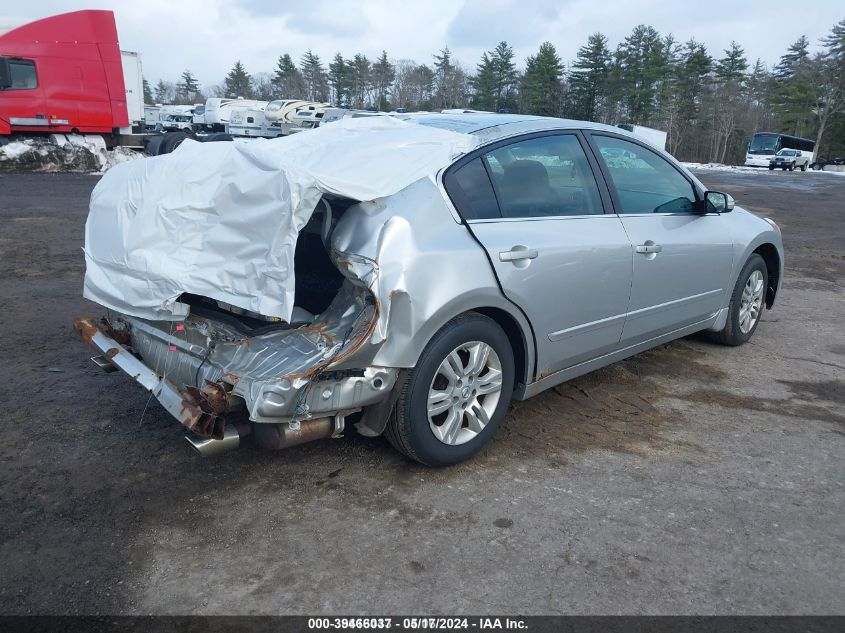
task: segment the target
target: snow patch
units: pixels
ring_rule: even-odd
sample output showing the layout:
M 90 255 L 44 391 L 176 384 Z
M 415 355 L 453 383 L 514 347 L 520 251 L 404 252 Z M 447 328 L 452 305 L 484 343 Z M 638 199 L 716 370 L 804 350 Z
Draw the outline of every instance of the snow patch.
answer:
M 123 147 L 107 150 L 101 136 L 63 135 L 52 135 L 46 138 L 31 138 L 16 140 L 0 146 L 0 171 L 55 172 L 102 173 L 115 165 L 143 157 L 142 153 Z
M 715 163 L 703 163 L 683 162 L 682 164 L 689 169 L 700 170 L 719 171 L 738 172 L 763 174 L 769 172 L 768 168 L 730 165 Z

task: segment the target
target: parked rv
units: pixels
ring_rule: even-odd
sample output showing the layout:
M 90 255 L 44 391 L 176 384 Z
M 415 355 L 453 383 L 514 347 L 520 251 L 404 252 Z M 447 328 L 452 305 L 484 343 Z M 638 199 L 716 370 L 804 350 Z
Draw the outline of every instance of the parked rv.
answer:
M 264 111 L 268 104 L 268 101 L 252 100 L 240 98 L 225 98 L 213 97 L 206 100 L 203 106 L 201 115 L 195 113 L 194 118 L 195 127 L 196 131 L 213 132 L 224 132 L 234 110 L 245 108 Z
M 282 128 L 270 122 L 266 116 L 264 110 L 255 108 L 235 108 L 231 110 L 229 121 L 226 126 L 226 132 L 232 136 L 245 137 L 274 138 L 283 135 Z

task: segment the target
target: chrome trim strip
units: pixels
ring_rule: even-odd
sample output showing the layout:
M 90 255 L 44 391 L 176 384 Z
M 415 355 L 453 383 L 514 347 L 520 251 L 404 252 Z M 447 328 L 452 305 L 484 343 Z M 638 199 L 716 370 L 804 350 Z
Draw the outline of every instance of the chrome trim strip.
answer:
M 618 215 L 605 213 L 600 213 L 596 214 L 563 215 L 557 216 L 534 216 L 520 217 L 498 218 L 488 218 L 467 220 L 467 224 L 483 224 L 490 223 L 536 221 L 551 220 L 575 220 L 580 219 L 607 218 L 611 218 L 618 219 Z
M 548 334 L 549 341 L 555 342 L 576 335 L 600 329 L 614 324 L 621 320 L 625 320 L 626 314 L 621 314 L 609 317 L 554 332 Z
M 715 316 L 711 316 L 705 319 L 647 340 L 608 353 L 593 359 L 568 367 L 527 385 L 523 393 L 519 394 L 519 399 L 527 399 L 547 389 L 615 362 L 665 342 L 669 342 L 687 334 L 706 329 L 713 323 Z
M 32 126 L 47 126 L 50 124 L 46 118 L 32 118 L 10 117 L 9 121 L 11 125 Z
M 719 289 L 713 290 L 682 298 L 651 306 L 628 312 L 627 317 L 633 317 L 638 318 L 650 312 L 663 310 L 664 309 L 685 302 L 694 300 L 714 294 L 722 293 L 723 289 Z

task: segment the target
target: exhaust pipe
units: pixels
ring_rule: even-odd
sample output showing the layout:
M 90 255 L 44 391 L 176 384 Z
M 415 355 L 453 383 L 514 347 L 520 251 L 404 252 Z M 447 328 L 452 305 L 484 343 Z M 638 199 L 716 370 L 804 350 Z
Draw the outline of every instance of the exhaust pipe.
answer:
M 274 450 L 282 449 L 312 441 L 329 437 L 338 432 L 333 418 L 327 417 L 300 421 L 298 429 L 293 430 L 288 423 L 273 424 L 257 423 L 253 425 L 253 432 L 255 440 L 262 448 Z
M 274 450 L 282 449 L 340 434 L 343 429 L 343 416 L 334 416 L 339 419 L 328 417 L 301 421 L 298 428 L 292 430 L 288 423 L 271 424 L 267 423 L 257 423 L 250 425 L 244 424 L 238 425 L 230 424 L 225 427 L 223 439 L 204 438 L 188 435 L 186 439 L 193 449 L 204 457 L 222 454 L 239 447 L 241 438 L 246 437 L 251 431 L 257 444 L 263 448 Z
M 224 436 L 222 439 L 204 438 L 200 438 L 196 436 L 188 435 L 186 439 L 193 449 L 203 457 L 207 457 L 224 453 L 239 447 L 241 434 L 235 425 L 226 425 L 224 432 Z

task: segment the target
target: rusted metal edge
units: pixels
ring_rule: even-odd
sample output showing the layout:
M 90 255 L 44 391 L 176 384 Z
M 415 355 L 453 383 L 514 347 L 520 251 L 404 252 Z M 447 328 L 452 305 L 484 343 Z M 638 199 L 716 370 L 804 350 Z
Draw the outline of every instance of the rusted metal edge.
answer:
M 100 350 L 110 361 L 116 367 L 153 394 L 165 409 L 191 431 L 201 436 L 222 439 L 225 427 L 225 419 L 223 415 L 228 407 L 228 399 L 223 387 L 210 382 L 201 390 L 191 387 L 179 389 L 163 377 L 148 367 L 113 338 L 106 335 L 92 318 L 84 317 L 74 321 L 74 328 L 85 342 Z

